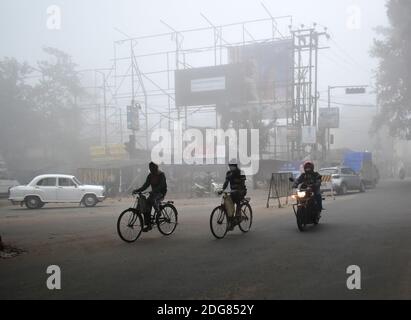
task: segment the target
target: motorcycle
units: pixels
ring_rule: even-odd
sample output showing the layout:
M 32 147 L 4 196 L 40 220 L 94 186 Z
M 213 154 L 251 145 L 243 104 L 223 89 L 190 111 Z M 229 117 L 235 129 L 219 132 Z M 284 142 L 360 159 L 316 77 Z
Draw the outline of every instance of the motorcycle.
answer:
M 293 194 L 293 199 L 297 201 L 297 203 L 293 205 L 293 210 L 296 216 L 298 229 L 302 232 L 306 231 L 307 225 L 317 225 L 320 223 L 321 215 L 321 209 L 317 202 L 315 198 L 315 194 L 310 186 L 304 184 L 300 184 L 297 189 L 294 195 Z M 294 182 L 294 179 L 290 179 L 291 182 Z
M 222 189 L 222 184 L 217 183 L 213 180 L 211 180 L 211 184 L 209 188 L 197 182 L 193 185 L 192 189 L 192 193 L 198 198 L 216 196 L 218 195 L 218 191 Z
M 198 183 L 194 183 L 192 190 L 192 191 L 196 198 L 200 198 L 210 196 L 211 193 L 210 192 L 207 188 L 202 185 Z

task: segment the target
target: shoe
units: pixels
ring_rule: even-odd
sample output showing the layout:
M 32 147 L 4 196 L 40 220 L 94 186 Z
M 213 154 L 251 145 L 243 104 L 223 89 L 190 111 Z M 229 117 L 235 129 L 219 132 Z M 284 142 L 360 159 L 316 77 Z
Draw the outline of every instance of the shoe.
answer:
M 234 229 L 236 225 L 234 218 L 232 218 L 228 221 L 228 225 L 227 229 L 229 232 L 234 230 Z
M 146 226 L 143 228 L 143 232 L 148 232 L 152 230 L 152 226 L 150 225 L 151 226 Z

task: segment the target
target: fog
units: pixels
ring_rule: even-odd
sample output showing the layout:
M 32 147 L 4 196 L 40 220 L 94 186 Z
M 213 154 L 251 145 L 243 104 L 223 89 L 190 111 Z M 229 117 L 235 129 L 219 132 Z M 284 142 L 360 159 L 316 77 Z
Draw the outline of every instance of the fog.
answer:
M 131 37 L 138 37 L 206 27 L 210 27 L 210 22 L 217 26 L 265 18 L 291 15 L 294 30 L 315 26 L 318 31 L 328 33 L 330 40 L 321 40 L 318 67 L 318 108 L 328 107 L 328 86 L 367 86 L 366 94 L 347 96 L 343 89 L 332 90 L 330 106 L 340 108 L 340 128 L 331 130 L 331 149 L 349 149 L 355 151 L 368 151 L 376 153 L 377 139 L 390 139 L 385 131 L 379 137 L 370 135 L 373 119 L 379 112 L 375 90 L 375 74 L 379 61 L 370 55 L 377 27 L 388 25 L 385 0 L 344 0 L 332 1 L 312 0 L 266 1 L 228 0 L 126 1 L 103 0 L 9 1 L 0 2 L 0 58 L 13 58 L 22 63 L 27 62 L 34 70 L 35 75 L 26 82 L 35 83 L 43 76 L 38 71 L 38 61 L 54 60 L 44 52 L 44 48 L 55 48 L 67 54 L 76 65 L 75 71 L 81 71 L 80 82 L 87 95 L 82 98 L 76 97 L 73 103 L 81 109 L 80 120 L 72 120 L 80 126 L 80 147 L 71 158 L 57 151 L 52 153 L 46 145 L 39 146 L 27 154 L 24 171 L 33 172 L 43 172 L 49 170 L 72 171 L 80 166 L 97 166 L 90 157 L 89 148 L 105 145 L 127 143 L 132 132 L 126 128 L 126 106 L 130 104 L 131 84 L 127 78 L 121 87 L 112 72 L 115 55 L 125 58 L 129 53 L 122 43 L 117 43 L 119 48 L 113 43 Z M 142 131 L 146 130 L 149 137 L 156 128 L 171 128 L 177 118 L 175 106 L 169 106 L 170 97 L 163 93 L 163 97 L 151 97 L 147 103 L 137 94 L 136 99 L 148 116 L 147 123 L 140 112 L 139 127 L 136 137 L 137 149 L 151 149 L 155 143 L 149 140 Z M 172 35 L 153 40 L 136 40 L 134 51 L 135 56 L 175 50 L 175 39 Z M 311 158 L 326 163 L 324 150 L 322 157 L 314 153 L 315 147 L 296 155 L 285 154 L 287 139 L 276 134 L 275 154 L 264 155 L 266 159 L 287 161 Z M 199 112 L 194 109 L 190 111 L 185 127 L 206 128 L 221 126 L 221 119 L 209 111 Z M 212 31 L 205 36 L 198 34 L 192 37 L 186 34 L 181 50 L 213 45 Z M 139 58 L 136 62 L 140 71 L 149 73 L 164 69 L 165 57 L 152 57 L 151 59 Z M 149 79 L 144 79 L 146 90 L 157 90 L 170 92 L 170 78 L 153 76 Z M 190 68 L 214 66 L 214 54 L 211 50 L 190 60 Z M 259 25 L 247 29 L 246 40 L 263 39 L 271 30 L 268 26 Z M 8 165 L 16 175 L 22 175 L 11 151 L 0 150 Z M 285 123 L 285 115 L 270 119 L 262 119 L 267 123 L 274 121 L 267 130 L 278 131 L 275 127 Z M 225 42 L 235 43 L 236 31 L 230 30 L 223 34 Z M 102 109 L 104 105 L 103 78 L 107 76 L 105 98 L 109 108 L 104 116 Z M 53 8 L 59 8 L 58 27 L 50 27 L 50 21 L 56 13 Z M 289 23 L 281 20 L 277 28 L 287 34 Z M 61 142 L 49 137 L 48 145 L 66 143 L 69 147 L 74 141 Z M 226 52 L 220 51 L 219 65 L 227 63 Z M 41 154 L 48 154 L 49 164 L 42 166 Z M 405 143 L 406 148 L 401 148 L 403 159 L 408 147 Z M 37 162 L 28 160 L 31 156 L 39 158 Z M 144 162 L 149 152 L 139 159 Z

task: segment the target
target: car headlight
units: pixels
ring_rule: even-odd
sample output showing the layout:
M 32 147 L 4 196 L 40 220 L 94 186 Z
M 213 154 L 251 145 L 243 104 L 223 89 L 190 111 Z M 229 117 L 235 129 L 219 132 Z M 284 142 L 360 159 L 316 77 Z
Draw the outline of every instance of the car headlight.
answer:
M 297 194 L 298 198 L 305 198 L 306 196 L 306 191 L 298 191 Z

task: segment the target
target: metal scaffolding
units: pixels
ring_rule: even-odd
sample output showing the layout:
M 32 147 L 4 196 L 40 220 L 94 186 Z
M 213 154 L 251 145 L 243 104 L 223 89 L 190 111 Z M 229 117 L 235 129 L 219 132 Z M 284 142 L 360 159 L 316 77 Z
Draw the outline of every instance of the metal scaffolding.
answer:
M 163 126 L 166 119 L 167 128 L 171 129 L 172 121 L 181 121 L 187 129 L 192 119 L 199 114 L 206 115 L 209 120 L 213 119 L 213 123 L 208 125 L 219 127 L 216 106 L 203 106 L 178 108 L 175 104 L 174 74 L 176 70 L 210 66 L 216 66 L 228 63 L 228 49 L 234 46 L 243 46 L 252 44 L 270 42 L 278 40 L 291 39 L 291 35 L 289 27 L 293 21 L 292 16 L 273 17 L 265 7 L 264 8 L 270 14 L 268 18 L 246 21 L 223 25 L 216 25 L 202 13 L 201 17 L 208 26 L 186 30 L 177 30 L 165 22 L 160 22 L 170 31 L 165 33 L 138 37 L 127 37 L 114 43 L 113 73 L 115 90 L 114 101 L 117 106 L 124 106 L 137 103 L 142 106 L 141 111 L 141 130 L 138 134 L 137 141 L 141 147 L 150 148 L 149 141 L 150 131 Z M 265 34 L 258 37 L 253 30 L 258 30 L 258 34 Z
M 288 122 L 287 126 L 298 132 L 296 141 L 290 142 L 290 159 L 302 159 L 308 156 L 317 158 L 318 142 L 314 145 L 310 145 L 304 142 L 302 131 L 302 127 L 313 127 L 317 131 L 319 93 L 318 92 L 318 51 L 327 47 L 320 47 L 320 39 L 323 37 L 329 38 L 326 28 L 323 32 L 318 32 L 315 25 L 309 28 L 302 26 L 296 30 L 291 30 L 294 44 L 295 60 L 295 70 L 293 94 L 294 98 L 294 103 L 292 113 L 288 117 Z
M 140 106 L 140 131 L 131 131 L 132 139 L 136 141 L 138 149 L 150 149 L 150 133 L 157 128 L 167 128 L 171 130 L 173 121 L 181 121 L 185 128 L 195 126 L 196 116 L 201 115 L 203 125 L 209 127 L 220 127 L 216 106 L 176 107 L 175 96 L 174 75 L 176 70 L 228 64 L 228 50 L 233 47 L 284 40 L 292 40 L 294 44 L 294 80 L 291 106 L 287 112 L 286 130 L 297 130 L 296 140 L 287 141 L 283 147 L 286 156 L 281 157 L 289 160 L 302 158 L 310 152 L 316 151 L 317 147 L 310 147 L 302 143 L 302 126 L 317 126 L 318 93 L 318 50 L 322 49 L 319 44 L 321 37 L 328 36 L 326 31 L 318 32 L 315 27 L 306 28 L 302 26 L 297 30 L 292 30 L 293 20 L 292 16 L 273 17 L 267 8 L 263 5 L 267 18 L 253 20 L 223 25 L 216 25 L 202 13 L 201 17 L 208 26 L 186 30 L 177 30 L 165 22 L 160 22 L 170 31 L 160 34 L 132 37 L 119 30 L 124 38 L 113 43 L 114 55 L 111 68 L 104 73 L 103 86 L 106 98 L 103 104 L 106 113 L 111 107 L 120 112 L 120 128 L 122 143 L 125 130 L 123 118 L 127 106 Z M 105 113 L 104 129 L 105 135 L 104 143 L 107 143 L 107 114 Z M 279 149 L 277 145 L 273 148 L 273 156 L 277 158 Z M 277 128 L 273 128 L 275 134 L 272 140 L 277 144 Z M 101 108 L 99 114 L 99 122 L 101 125 Z M 107 103 L 107 94 L 111 97 Z M 100 136 L 102 131 L 100 126 Z

